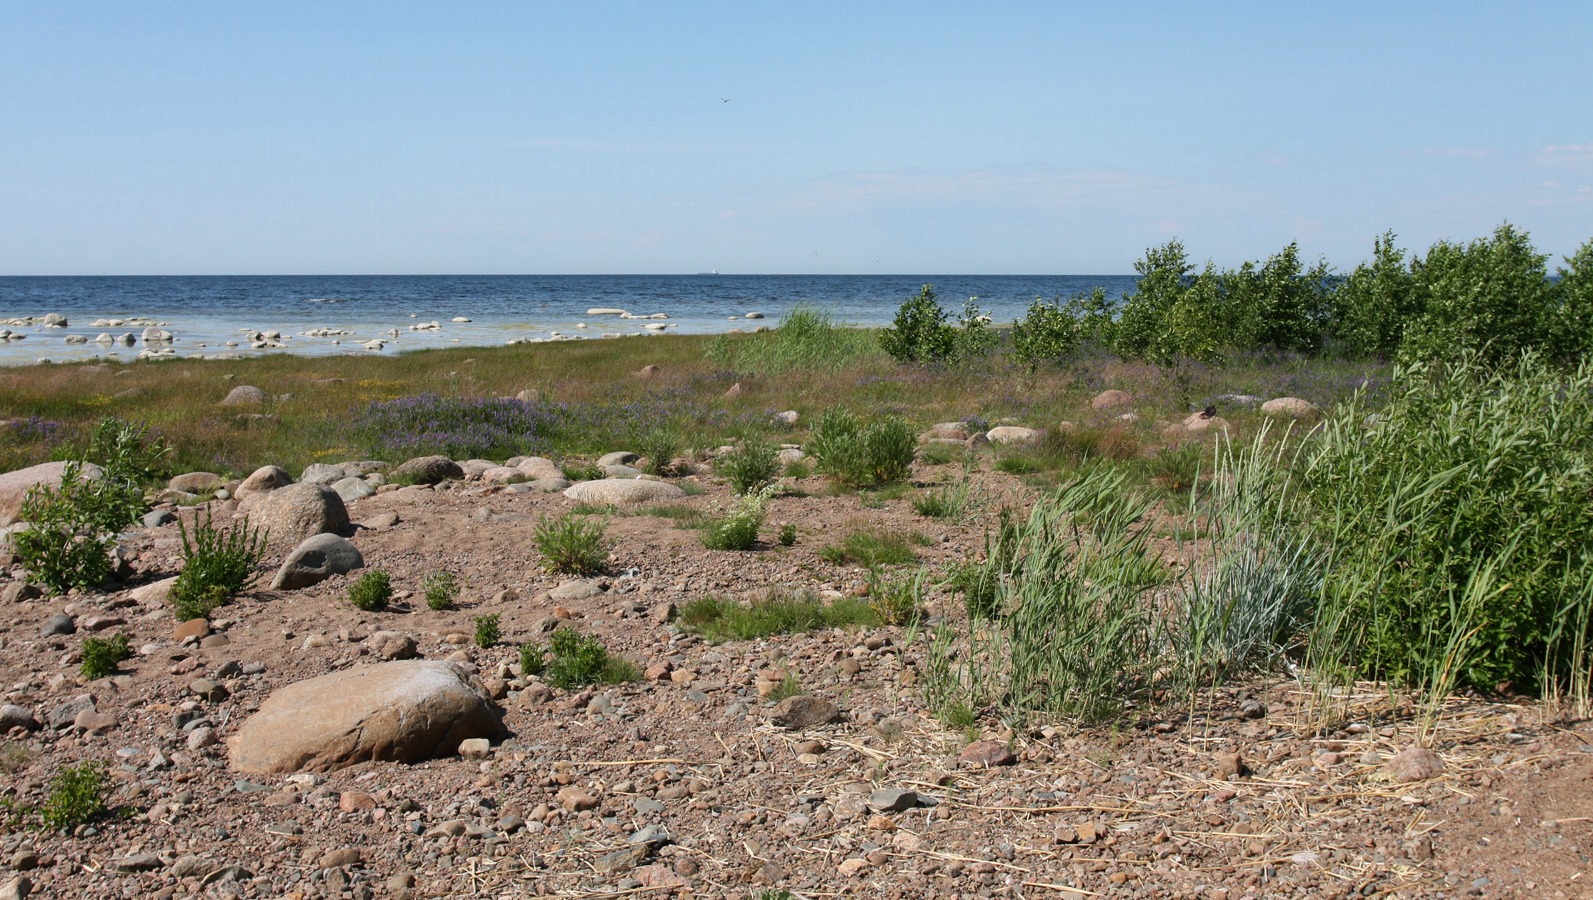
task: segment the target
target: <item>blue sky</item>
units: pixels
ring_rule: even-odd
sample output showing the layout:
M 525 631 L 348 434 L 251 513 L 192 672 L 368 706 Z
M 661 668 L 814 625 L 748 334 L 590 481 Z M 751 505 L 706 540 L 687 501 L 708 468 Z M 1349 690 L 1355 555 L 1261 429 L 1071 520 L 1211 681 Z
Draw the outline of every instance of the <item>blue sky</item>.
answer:
M 1391 228 L 1408 248 L 1483 236 L 1508 219 L 1555 261 L 1593 237 L 1593 68 L 1586 63 L 1593 3 L 1384 3 L 744 2 L 728 3 L 40 3 L 0 0 L 0 275 L 36 274 L 813 272 L 817 273 L 1126 274 L 1146 247 L 1180 237 L 1194 258 L 1233 266 L 1299 240 L 1304 256 L 1347 267 L 1368 256 L 1375 236 Z

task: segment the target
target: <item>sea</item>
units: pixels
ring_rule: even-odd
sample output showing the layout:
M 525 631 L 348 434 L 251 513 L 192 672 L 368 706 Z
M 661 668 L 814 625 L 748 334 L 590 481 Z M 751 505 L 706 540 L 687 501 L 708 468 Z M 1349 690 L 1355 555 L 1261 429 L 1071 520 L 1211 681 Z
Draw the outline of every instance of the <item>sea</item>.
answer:
M 997 324 L 1021 319 L 1033 301 L 1064 299 L 1102 287 L 1113 300 L 1132 289 L 1135 276 L 1031 275 L 749 275 L 706 273 L 667 275 L 104 276 L 0 277 L 0 331 L 13 333 L 0 341 L 0 366 L 101 359 L 134 360 L 147 350 L 166 350 L 180 357 L 245 357 L 268 353 L 311 355 L 394 353 L 420 349 L 674 333 L 712 334 L 774 326 L 792 309 L 803 306 L 828 312 L 833 323 L 868 327 L 890 324 L 900 304 L 931 283 L 941 305 L 954 319 L 970 297 Z M 148 326 L 171 333 L 171 343 L 146 345 L 140 337 Z M 116 338 L 134 334 L 134 344 L 95 342 L 102 334 Z M 65 318 L 65 327 L 45 327 L 40 323 L 50 313 Z M 629 316 L 588 314 L 598 308 L 624 310 Z M 278 340 L 259 340 L 270 331 L 280 333 Z

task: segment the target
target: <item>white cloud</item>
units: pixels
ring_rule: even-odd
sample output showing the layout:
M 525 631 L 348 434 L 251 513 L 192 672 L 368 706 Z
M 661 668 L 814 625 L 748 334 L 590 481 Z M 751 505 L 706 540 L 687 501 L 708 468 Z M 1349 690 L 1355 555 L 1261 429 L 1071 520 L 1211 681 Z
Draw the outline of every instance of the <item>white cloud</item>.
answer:
M 1557 168 L 1579 168 L 1593 164 L 1593 143 L 1547 145 L 1536 155 L 1535 160 L 1539 165 Z

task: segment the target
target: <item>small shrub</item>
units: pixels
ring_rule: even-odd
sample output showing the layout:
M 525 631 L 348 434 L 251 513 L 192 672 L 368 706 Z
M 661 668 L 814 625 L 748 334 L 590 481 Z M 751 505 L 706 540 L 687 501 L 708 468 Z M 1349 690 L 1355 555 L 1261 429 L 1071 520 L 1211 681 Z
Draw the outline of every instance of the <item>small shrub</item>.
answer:
M 500 615 L 496 613 L 473 618 L 474 632 L 474 643 L 481 648 L 490 648 L 497 645 L 501 639 L 500 620 Z
M 586 576 L 602 573 L 607 565 L 607 557 L 613 546 L 607 535 L 605 522 L 589 520 L 571 513 L 554 519 L 543 518 L 533 529 L 533 541 L 542 558 L 541 566 L 547 573 Z
M 94 588 L 103 583 L 110 571 L 110 555 L 115 532 L 136 519 L 143 508 L 142 492 L 130 482 L 108 477 L 84 480 L 80 462 L 67 461 L 59 487 L 35 486 L 26 493 L 20 512 L 20 519 L 29 523 L 29 528 L 11 536 L 12 546 L 32 578 L 61 594 L 73 587 Z
M 170 597 L 178 621 L 208 617 L 210 613 L 250 585 L 259 576 L 256 567 L 264 557 L 267 536 L 241 522 L 223 531 L 214 529 L 209 512 L 196 519 L 192 539 L 180 519 L 178 524 L 183 546 L 184 567 L 171 588 Z
M 772 593 L 745 605 L 724 598 L 706 597 L 687 604 L 681 609 L 677 620 L 682 628 L 702 634 L 710 642 L 717 643 L 729 640 L 751 640 L 770 636 L 839 627 L 871 626 L 879 623 L 878 614 L 864 601 L 857 598 L 844 598 L 827 605 L 811 594 Z
M 737 494 L 749 494 L 757 491 L 773 481 L 780 471 L 778 453 L 773 445 L 760 437 L 748 436 L 730 451 L 723 454 L 715 461 L 715 472 L 727 480 Z
M 884 484 L 900 480 L 908 474 L 915 455 L 916 437 L 907 422 L 899 417 L 888 417 L 864 426 L 850 411 L 836 407 L 824 411 L 813 428 L 807 450 L 816 459 L 820 470 L 842 484 L 855 487 Z
M 106 802 L 111 789 L 111 782 L 104 765 L 97 762 L 87 762 L 61 770 L 52 780 L 45 801 L 38 813 L 46 830 L 70 831 L 81 825 L 106 815 L 111 811 Z
M 131 658 L 130 637 L 127 633 L 120 633 L 108 639 L 93 637 L 87 637 L 83 640 L 81 650 L 81 671 L 84 677 L 90 680 L 96 680 L 116 673 L 119 663 Z
M 348 598 L 352 605 L 363 611 L 379 612 L 387 610 L 392 594 L 392 588 L 389 574 L 382 570 L 372 570 L 363 574 L 349 589 Z
M 562 628 L 551 634 L 550 643 L 552 657 L 546 668 L 546 680 L 553 686 L 568 690 L 596 684 L 616 684 L 634 680 L 640 676 L 635 666 L 622 658 L 612 656 L 596 637 L 582 634 L 570 628 Z
M 135 483 L 148 482 L 162 477 L 168 473 L 167 464 L 173 450 L 164 439 L 143 423 L 131 423 L 115 417 L 105 417 L 100 420 L 91 434 L 83 457 L 98 464 L 110 478 Z
M 438 611 L 453 610 L 460 591 L 456 576 L 449 570 L 439 570 L 429 574 L 422 580 L 422 588 L 428 608 Z
M 755 493 L 739 497 L 725 516 L 708 524 L 703 532 L 703 542 L 706 549 L 742 551 L 751 549 L 755 544 L 765 516 L 767 504 L 773 490 L 773 485 L 768 485 Z
M 958 327 L 953 333 L 952 361 L 960 365 L 965 365 L 988 355 L 999 344 L 999 337 L 989 328 L 989 317 L 981 312 L 977 304 L 977 297 L 970 297 L 965 303 Z
M 545 648 L 538 644 L 529 643 L 520 645 L 519 652 L 519 659 L 522 675 L 528 677 L 542 675 L 546 669 L 547 661 Z
M 1032 372 L 1042 364 L 1059 362 L 1076 351 L 1080 337 L 1080 326 L 1074 316 L 1057 301 L 1048 303 L 1037 298 L 1030 306 L 1023 320 L 1015 322 L 1012 328 L 1012 355 Z
M 794 545 L 797 537 L 797 530 L 795 525 L 791 523 L 784 523 L 781 527 L 778 540 L 781 545 L 788 547 Z

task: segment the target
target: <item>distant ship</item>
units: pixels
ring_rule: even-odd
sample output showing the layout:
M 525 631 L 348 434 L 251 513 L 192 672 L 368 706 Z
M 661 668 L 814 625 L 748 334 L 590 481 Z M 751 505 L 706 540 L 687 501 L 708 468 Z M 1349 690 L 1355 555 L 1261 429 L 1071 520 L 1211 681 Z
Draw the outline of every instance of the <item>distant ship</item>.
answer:
M 717 269 L 715 269 L 705 272 L 699 272 L 695 274 L 702 276 L 707 276 L 711 275 L 716 276 L 720 274 Z

